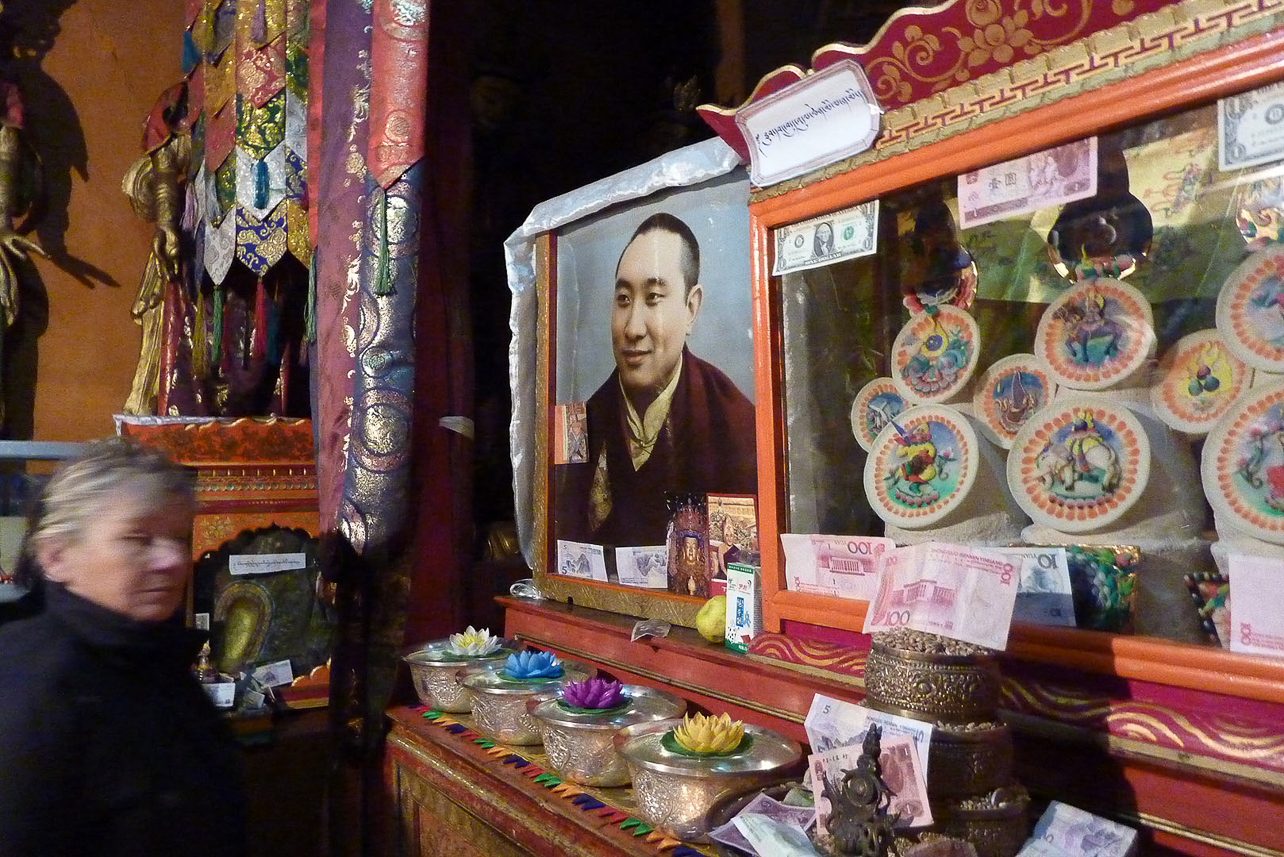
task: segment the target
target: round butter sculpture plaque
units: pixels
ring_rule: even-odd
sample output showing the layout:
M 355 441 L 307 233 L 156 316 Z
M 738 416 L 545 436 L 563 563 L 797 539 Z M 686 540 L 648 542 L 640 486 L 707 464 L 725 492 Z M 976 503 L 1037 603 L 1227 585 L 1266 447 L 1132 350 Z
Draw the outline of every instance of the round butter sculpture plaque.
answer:
M 867 452 L 871 451 L 875 439 L 881 430 L 893 419 L 906 409 L 907 405 L 890 377 L 873 379 L 861 389 L 853 403 L 850 416 L 854 436 L 860 446 Z
M 937 405 L 911 407 L 891 422 L 880 432 L 866 461 L 864 476 L 865 490 L 876 513 L 888 524 L 907 529 L 920 529 L 936 525 L 958 507 L 971 489 L 976 479 L 978 463 L 978 439 L 968 419 L 950 407 Z
M 1284 382 L 1250 390 L 1244 399 L 1234 405 L 1209 433 L 1204 447 L 1201 468 L 1203 487 L 1210 503 L 1219 520 L 1260 539 L 1276 544 L 1284 544 Z
M 897 389 L 909 404 L 944 403 L 957 396 L 970 379 L 977 365 L 980 337 L 978 325 L 969 313 L 950 305 L 940 305 L 929 311 L 915 314 L 899 333 L 894 342 L 890 359 L 891 375 Z
M 1007 482 L 1018 504 L 1035 523 L 1066 533 L 1090 532 L 1103 529 L 1120 518 L 1141 497 L 1150 476 L 1151 447 L 1139 419 L 1126 408 L 1094 395 L 1061 397 L 1035 415 L 1017 434 L 1007 460 Z
M 1050 304 L 1041 317 L 1036 333 L 1034 351 L 1058 384 L 1077 390 L 1103 390 L 1121 383 L 1137 372 L 1151 355 L 1156 343 L 1151 306 L 1138 290 L 1118 280 L 1106 277 L 1083 282 L 1069 289 Z

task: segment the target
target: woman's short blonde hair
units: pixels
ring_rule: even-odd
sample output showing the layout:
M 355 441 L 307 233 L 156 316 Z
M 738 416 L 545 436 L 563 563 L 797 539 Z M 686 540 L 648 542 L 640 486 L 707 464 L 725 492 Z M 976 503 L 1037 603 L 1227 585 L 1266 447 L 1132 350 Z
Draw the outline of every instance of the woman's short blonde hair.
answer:
M 106 505 L 130 501 L 141 502 L 147 511 L 178 503 L 195 510 L 195 486 L 190 471 L 174 462 L 164 453 L 127 438 L 113 437 L 91 443 L 80 453 L 61 464 L 47 482 L 31 510 L 15 575 L 19 584 L 32 585 L 43 575 L 35 556 L 36 546 L 55 539 L 75 539 L 83 530 L 87 522 L 103 511 Z

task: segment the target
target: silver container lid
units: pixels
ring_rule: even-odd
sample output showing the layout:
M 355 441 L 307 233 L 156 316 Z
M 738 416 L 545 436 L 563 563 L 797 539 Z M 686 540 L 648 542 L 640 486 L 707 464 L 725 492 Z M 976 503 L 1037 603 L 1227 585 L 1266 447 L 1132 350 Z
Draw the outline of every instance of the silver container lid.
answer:
M 665 734 L 682 723 L 681 718 L 625 726 L 617 732 L 614 739 L 617 750 L 631 763 L 650 770 L 671 774 L 702 777 L 711 777 L 773 772 L 798 762 L 802 755 L 799 743 L 775 731 L 748 724 L 744 725 L 745 735 L 753 737 L 747 747 L 731 754 L 702 756 L 682 754 L 666 749 L 662 742 Z
M 509 639 L 500 639 L 501 648 L 492 654 L 481 656 L 462 656 L 453 654 L 449 649 L 450 642 L 447 638 L 428 642 L 406 653 L 402 658 L 409 663 L 437 666 L 457 665 L 461 668 L 506 658 L 520 649 L 520 645 L 517 641 Z
M 527 701 L 528 712 L 539 719 L 565 728 L 592 731 L 614 732 L 622 727 L 633 724 L 680 717 L 686 710 L 686 701 L 670 693 L 644 686 L 624 685 L 623 692 L 628 698 L 628 702 L 614 708 L 602 710 L 591 710 L 571 708 L 561 703 L 562 688 L 544 690 Z
M 557 677 L 526 679 L 511 679 L 503 671 L 504 663 L 500 661 L 469 668 L 462 676 L 461 683 L 471 691 L 496 695 L 529 695 L 548 686 L 554 686 L 566 681 L 578 681 L 594 676 L 597 669 L 584 663 L 572 660 L 558 659 L 563 668 L 563 674 Z

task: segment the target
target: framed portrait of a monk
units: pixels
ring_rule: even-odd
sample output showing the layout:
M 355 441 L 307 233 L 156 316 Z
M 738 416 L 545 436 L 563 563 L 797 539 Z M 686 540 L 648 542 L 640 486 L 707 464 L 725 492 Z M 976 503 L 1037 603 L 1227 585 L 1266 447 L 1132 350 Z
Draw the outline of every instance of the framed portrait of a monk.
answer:
M 689 623 L 700 602 L 664 593 L 664 575 L 658 575 L 676 497 L 757 494 L 753 355 L 747 173 L 721 141 L 711 139 L 537 206 L 525 225 L 506 245 L 514 295 L 512 364 L 514 384 L 513 456 L 520 537 L 543 592 L 582 604 Z

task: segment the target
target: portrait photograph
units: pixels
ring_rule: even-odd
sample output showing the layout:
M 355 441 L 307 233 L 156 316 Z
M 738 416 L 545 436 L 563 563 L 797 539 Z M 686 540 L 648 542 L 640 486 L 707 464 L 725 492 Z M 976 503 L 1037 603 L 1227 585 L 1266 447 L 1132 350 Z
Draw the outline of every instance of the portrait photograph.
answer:
M 753 361 L 747 177 L 741 169 L 693 188 L 667 189 L 564 227 L 555 237 L 555 342 L 552 402 L 556 408 L 584 403 L 588 458 L 553 467 L 554 532 L 557 539 L 615 546 L 664 544 L 672 494 L 756 494 Z

